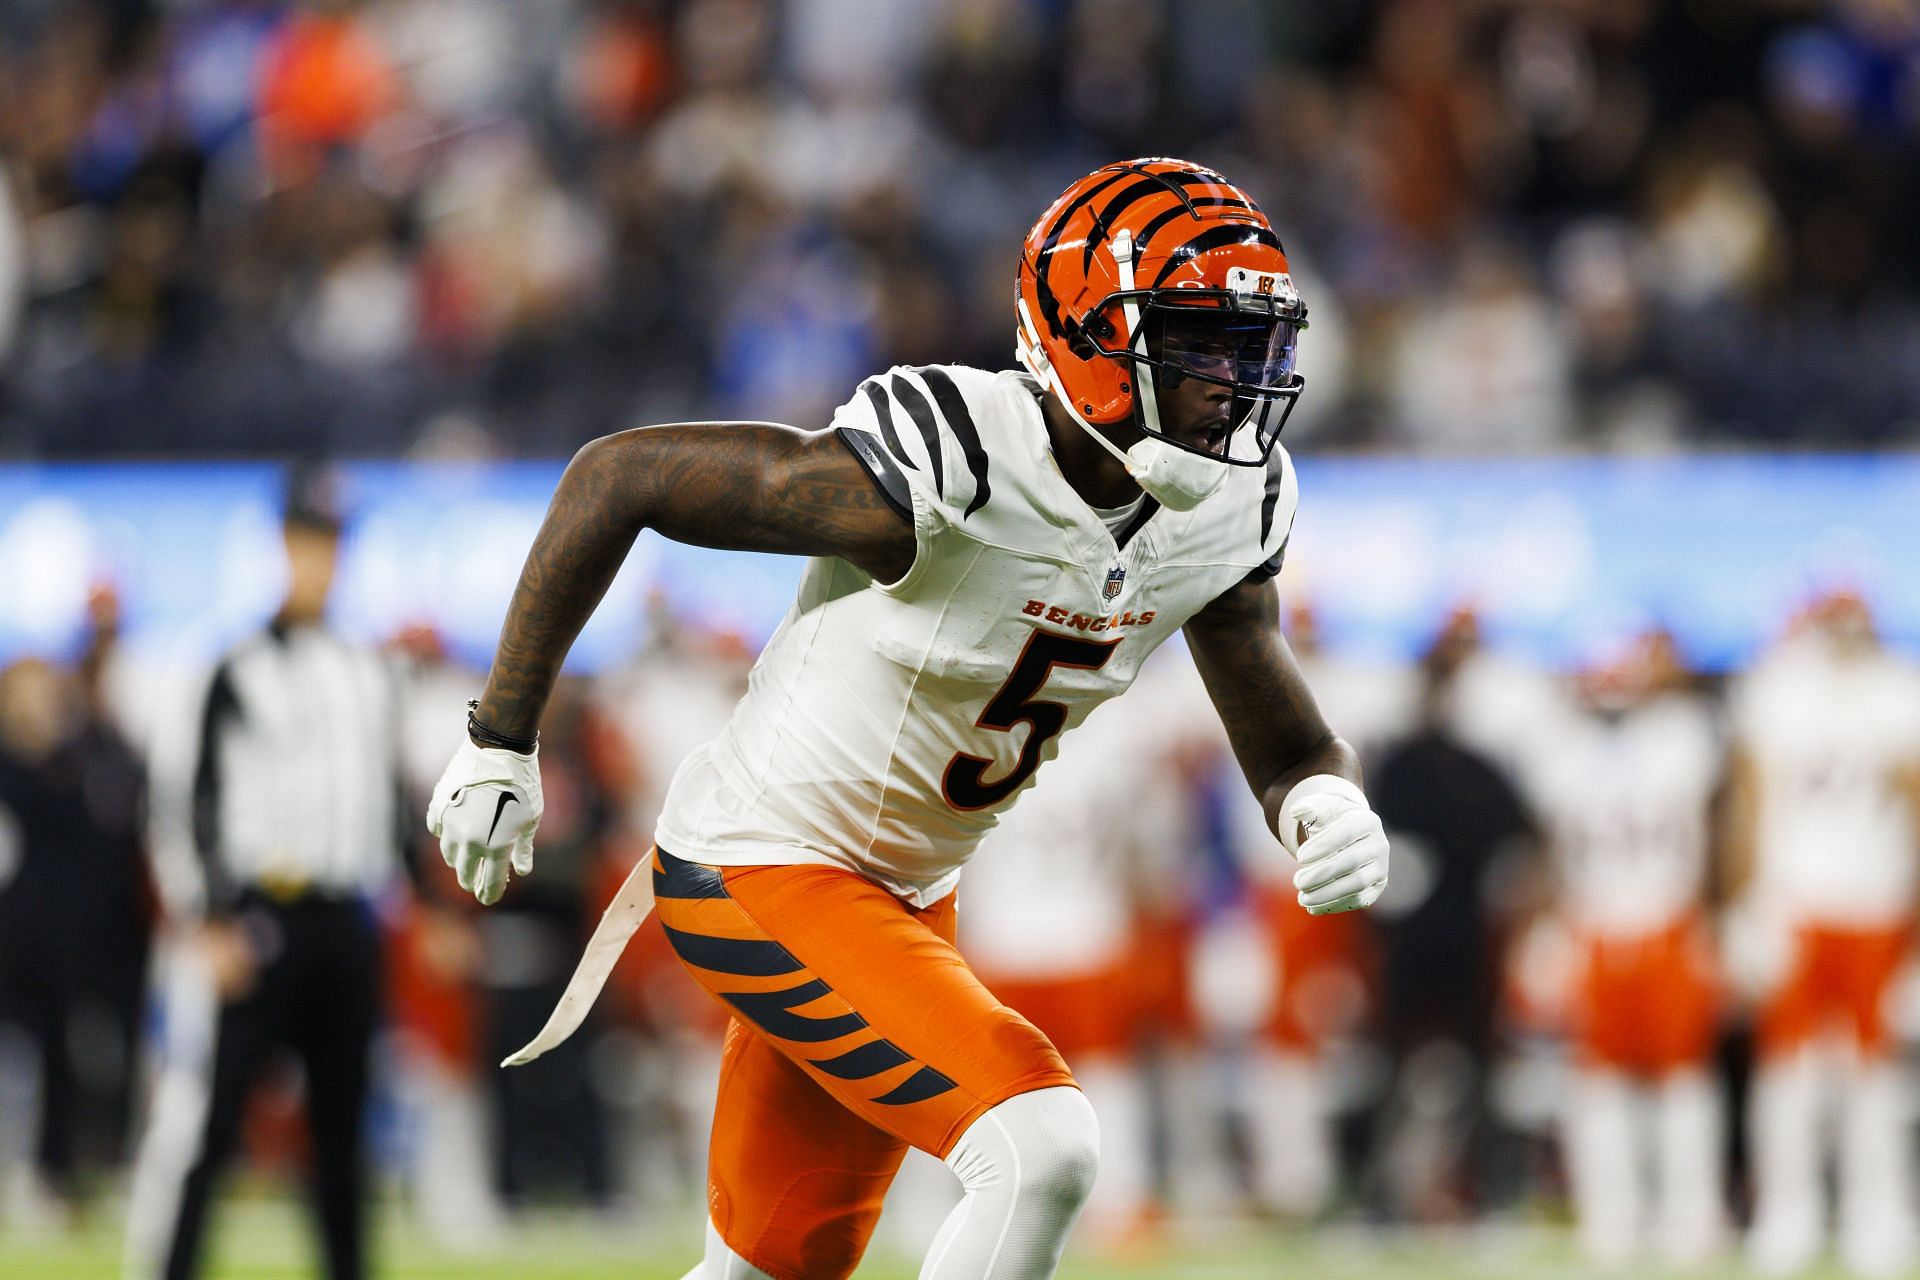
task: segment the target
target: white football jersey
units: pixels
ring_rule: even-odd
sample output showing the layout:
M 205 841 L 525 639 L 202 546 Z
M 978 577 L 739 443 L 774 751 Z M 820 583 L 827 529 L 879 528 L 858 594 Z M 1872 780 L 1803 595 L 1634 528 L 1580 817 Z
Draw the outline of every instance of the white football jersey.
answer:
M 676 775 L 656 830 L 659 846 L 680 857 L 720 865 L 819 863 L 859 870 L 919 906 L 950 892 L 963 863 L 1056 748 L 1056 737 L 1131 683 L 1145 656 L 1218 595 L 1250 576 L 1277 573 L 1298 499 L 1293 467 L 1277 446 L 1266 468 L 1232 467 L 1216 492 L 1185 514 L 1149 502 L 1117 537 L 1069 484 L 1054 463 L 1035 382 L 1022 373 L 933 366 L 895 369 L 863 383 L 832 424 L 890 501 L 912 518 L 918 550 L 912 568 L 898 581 L 882 585 L 837 557 L 815 559 L 807 568 L 796 601 L 753 669 L 747 692 L 721 736 L 691 755 Z
M 1901 771 L 1920 767 L 1920 676 L 1911 665 L 1883 651 L 1848 659 L 1839 655 L 1817 634 L 1786 644 L 1739 681 L 1731 700 L 1735 734 L 1757 767 L 1761 797 L 1755 887 L 1805 919 L 1868 928 L 1903 918 L 1913 901 L 1915 866 L 1915 816 L 1896 785 Z
M 1628 712 L 1616 721 L 1588 713 L 1569 718 L 1553 751 L 1543 756 L 1530 788 L 1550 833 L 1563 888 L 1562 908 L 1569 920 L 1587 930 L 1613 935 L 1639 935 L 1668 927 L 1696 908 L 1704 887 L 1709 855 L 1709 810 L 1721 771 L 1722 748 L 1710 713 L 1695 697 L 1669 694 Z

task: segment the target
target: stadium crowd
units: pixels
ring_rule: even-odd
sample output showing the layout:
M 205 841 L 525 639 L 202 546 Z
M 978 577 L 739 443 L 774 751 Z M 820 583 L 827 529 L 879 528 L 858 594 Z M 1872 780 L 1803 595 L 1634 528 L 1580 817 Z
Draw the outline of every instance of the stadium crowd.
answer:
M 1920 426 L 1920 14 L 1897 0 L 813 0 L 16 0 L 0 9 L 0 456 L 564 454 L 589 437 L 635 422 L 707 416 L 822 422 L 857 378 L 894 362 L 1009 363 L 1007 302 L 1018 235 L 1067 177 L 1119 155 L 1180 154 L 1222 167 L 1262 200 L 1292 251 L 1315 322 L 1302 364 L 1315 386 L 1293 430 L 1319 447 L 1484 452 L 1734 443 L 1846 448 L 1913 439 Z
M 1899 1274 L 1916 1253 L 1912 1053 L 1920 1038 L 1911 950 L 1920 833 L 1920 669 L 1878 643 L 1864 601 L 1843 591 L 1813 602 L 1748 670 L 1712 679 L 1690 672 L 1661 632 L 1612 636 L 1572 675 L 1528 669 L 1482 646 L 1471 611 L 1449 617 L 1418 664 L 1373 664 L 1320 646 L 1311 608 L 1294 607 L 1289 632 L 1328 715 L 1360 748 L 1395 847 L 1396 877 L 1377 913 L 1310 918 L 1293 901 L 1290 863 L 1261 825 L 1184 655 L 1156 658 L 1133 694 L 1096 713 L 967 869 L 962 947 L 993 988 L 1055 1039 L 1100 1110 L 1106 1151 L 1086 1230 L 1099 1247 L 1130 1251 L 1183 1224 L 1222 1217 L 1448 1224 L 1572 1214 L 1596 1259 L 1698 1261 L 1739 1247 L 1771 1273 L 1800 1267 L 1826 1245 L 1825 1152 L 1837 1171 L 1836 1245 L 1858 1274 Z M 416 834 L 417 888 L 397 874 L 377 905 L 390 956 L 372 1149 L 424 1224 L 466 1247 L 481 1247 L 525 1208 L 566 1202 L 662 1216 L 698 1199 L 723 1012 L 685 977 L 653 922 L 632 946 L 584 1033 L 528 1068 L 493 1068 L 543 1022 L 603 904 L 647 845 L 661 794 L 679 759 L 718 728 L 742 687 L 752 654 L 735 636 L 686 624 L 656 604 L 630 663 L 563 686 L 541 740 L 547 799 L 539 872 L 484 912 L 456 890 L 430 842 Z M 85 661 L 72 671 L 25 659 L 0 674 L 0 1103 L 0 1133 L 41 1136 L 0 1149 L 0 1229 L 56 1224 L 120 1176 L 131 1116 L 170 1017 L 141 1018 L 148 937 L 161 973 L 192 931 L 171 909 L 165 840 L 142 847 L 142 759 L 159 791 L 174 772 L 147 735 L 155 716 L 115 650 L 112 600 L 101 599 Z M 418 630 L 388 647 L 404 693 L 399 760 L 418 811 L 478 679 Z M 281 1069 L 258 1092 L 245 1129 L 254 1168 L 299 1166 L 298 1073 Z M 927 1160 L 903 1174 L 884 1226 L 904 1248 L 939 1221 L 952 1190 Z

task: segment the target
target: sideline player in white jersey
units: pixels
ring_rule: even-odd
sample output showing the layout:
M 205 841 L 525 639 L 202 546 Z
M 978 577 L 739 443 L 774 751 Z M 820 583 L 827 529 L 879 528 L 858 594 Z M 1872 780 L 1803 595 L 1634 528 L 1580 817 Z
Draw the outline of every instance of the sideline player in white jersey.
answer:
M 1578 680 L 1578 705 L 1561 725 L 1554 751 L 1542 755 L 1531 778 L 1533 798 L 1549 831 L 1558 919 L 1575 957 L 1567 999 L 1575 1084 L 1564 1100 L 1563 1135 L 1581 1244 L 1597 1261 L 1621 1262 L 1651 1246 L 1673 1264 L 1696 1263 L 1718 1246 L 1724 1230 L 1721 1103 L 1711 1069 L 1719 1016 L 1718 980 L 1704 902 L 1709 878 L 1710 814 L 1722 771 L 1722 751 L 1712 714 L 1695 695 L 1662 686 L 1655 637 L 1643 636 L 1583 671 Z
M 1757 1203 L 1748 1247 L 1754 1263 L 1774 1272 L 1798 1270 L 1819 1251 L 1824 1230 L 1824 1113 L 1837 1108 L 1838 1235 L 1842 1259 L 1862 1274 L 1904 1274 L 1914 1263 L 1916 1245 L 1907 1079 L 1897 1061 L 1887 1005 L 1910 961 L 1920 834 L 1920 670 L 1879 645 L 1865 602 L 1856 594 L 1837 591 L 1815 604 L 1799 629 L 1737 684 L 1731 706 L 1735 746 L 1730 824 L 1739 837 L 1730 851 L 1748 870 L 1738 910 L 1757 1008 L 1757 1065 L 1750 1117 Z
M 703 545 L 814 556 L 726 731 L 681 766 L 656 829 L 657 847 L 602 923 L 617 945 L 650 892 L 680 960 L 733 1013 L 711 1143 L 708 1254 L 693 1280 L 824 1280 L 852 1273 L 908 1143 L 946 1160 L 964 1192 L 927 1254 L 925 1280 L 1049 1277 L 1094 1177 L 1100 1138 L 1093 1113 L 1052 1044 L 980 983 L 954 949 L 954 888 L 966 858 L 1070 728 L 1130 683 L 1145 655 L 1181 627 L 1270 826 L 1298 858 L 1301 901 L 1322 913 L 1370 906 L 1386 883 L 1386 837 L 1360 789 L 1354 753 L 1326 727 L 1281 638 L 1275 585 L 1298 497 L 1292 467 L 1275 440 L 1301 388 L 1293 353 L 1305 316 L 1278 239 L 1252 199 L 1209 169 L 1153 158 L 1107 166 L 1070 186 L 1027 235 L 1018 266 L 1017 351 L 1025 372 L 899 367 L 862 383 L 825 432 L 754 423 L 673 425 L 622 432 L 587 445 L 570 464 L 522 571 L 486 687 L 428 815 L 463 886 L 494 902 L 512 868 L 526 874 L 540 805 L 534 731 L 563 656 L 642 528 Z M 590 945 L 586 987 L 609 960 Z

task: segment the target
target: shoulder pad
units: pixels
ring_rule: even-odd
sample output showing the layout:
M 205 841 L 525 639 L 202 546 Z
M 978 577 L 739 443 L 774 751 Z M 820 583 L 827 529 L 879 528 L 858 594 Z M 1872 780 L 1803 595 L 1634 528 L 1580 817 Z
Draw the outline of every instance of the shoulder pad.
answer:
M 975 414 L 983 388 L 994 376 L 960 366 L 897 367 L 862 382 L 853 397 L 836 413 L 833 426 L 890 502 L 906 511 L 911 509 L 910 493 L 917 490 L 925 501 L 956 524 L 974 514 L 989 501 L 993 489 L 989 463 Z

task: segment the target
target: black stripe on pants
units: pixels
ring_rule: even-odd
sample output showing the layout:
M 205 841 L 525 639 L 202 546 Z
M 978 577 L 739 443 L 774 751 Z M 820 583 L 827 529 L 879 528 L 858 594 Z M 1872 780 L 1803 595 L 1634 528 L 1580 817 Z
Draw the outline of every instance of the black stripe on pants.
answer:
M 305 1069 L 306 1105 L 313 1150 L 311 1189 L 317 1208 L 329 1280 L 363 1280 L 366 1275 L 362 1135 L 369 1074 L 369 1051 L 378 1011 L 380 971 L 379 937 L 367 907 L 358 902 L 305 898 L 284 904 L 250 897 L 239 916 L 265 957 L 252 990 L 219 1010 L 212 1088 L 199 1152 L 186 1177 L 169 1242 L 164 1273 L 167 1280 L 189 1280 L 197 1274 L 210 1201 L 215 1185 L 238 1141 L 246 1098 L 274 1048 L 291 1048 Z

